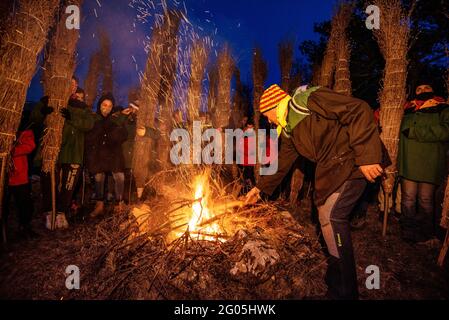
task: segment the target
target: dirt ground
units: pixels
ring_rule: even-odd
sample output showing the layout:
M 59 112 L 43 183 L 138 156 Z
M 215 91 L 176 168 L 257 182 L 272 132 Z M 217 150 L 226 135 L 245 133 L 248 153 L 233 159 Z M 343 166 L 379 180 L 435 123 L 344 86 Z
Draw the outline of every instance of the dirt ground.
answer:
M 370 205 L 366 224 L 362 229 L 353 231 L 353 239 L 359 280 L 360 298 L 366 300 L 393 299 L 449 299 L 449 273 L 448 260 L 443 270 L 435 264 L 441 244 L 437 239 L 425 243 L 413 245 L 403 242 L 400 238 L 397 218 L 392 217 L 389 224 L 388 235 L 385 239 L 381 236 L 381 225 L 376 207 Z M 76 299 L 93 298 L 83 296 L 81 292 L 70 292 L 65 288 L 66 268 L 70 264 L 80 265 L 94 264 L 89 254 L 90 247 L 86 239 L 99 229 L 95 228 L 99 221 L 80 218 L 71 223 L 70 229 L 61 231 L 51 232 L 45 229 L 43 215 L 37 215 L 32 223 L 40 237 L 35 240 L 18 240 L 14 220 L 9 227 L 10 240 L 6 248 L 3 248 L 0 257 L 0 299 Z M 292 214 L 313 241 L 318 240 L 316 233 L 316 226 L 311 223 L 310 215 L 306 205 Z M 368 290 L 365 284 L 368 274 L 364 271 L 371 265 L 378 266 L 380 271 L 380 290 Z M 293 293 L 279 296 L 291 299 L 299 298 Z M 254 300 L 264 298 L 260 296 L 253 296 Z M 35 211 L 39 211 L 37 198 Z M 310 292 L 321 292 L 321 290 L 310 290 Z

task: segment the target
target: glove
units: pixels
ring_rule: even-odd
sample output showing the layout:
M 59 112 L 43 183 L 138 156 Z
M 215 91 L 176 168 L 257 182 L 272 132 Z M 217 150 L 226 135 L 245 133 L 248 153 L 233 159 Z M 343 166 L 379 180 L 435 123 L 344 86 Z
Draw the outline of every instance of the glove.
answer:
M 54 108 L 49 106 L 43 106 L 40 111 L 42 115 L 46 116 L 47 115 L 48 115 L 54 112 Z
M 260 194 L 260 190 L 256 187 L 252 188 L 247 194 L 245 198 L 245 205 L 251 204 L 255 204 L 256 203 L 261 199 Z
M 404 129 L 402 132 L 402 135 L 403 133 L 405 137 L 409 138 L 410 130 L 410 128 L 406 128 L 408 129 Z
M 60 110 L 60 112 L 62 116 L 63 117 L 67 120 L 71 120 L 71 115 L 70 111 L 66 108 L 64 108 Z

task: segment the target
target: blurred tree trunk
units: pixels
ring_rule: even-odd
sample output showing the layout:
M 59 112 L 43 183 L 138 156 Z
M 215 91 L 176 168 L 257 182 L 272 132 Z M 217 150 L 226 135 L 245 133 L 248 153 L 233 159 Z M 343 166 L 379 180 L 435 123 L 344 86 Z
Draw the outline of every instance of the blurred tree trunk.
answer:
M 256 135 L 256 146 L 259 146 L 259 140 L 258 131 L 260 127 L 260 112 L 259 110 L 260 100 L 264 91 L 264 87 L 268 72 L 267 62 L 263 59 L 262 52 L 261 48 L 255 48 L 253 55 L 252 69 L 253 83 L 253 100 L 254 120 Z M 260 160 L 257 152 L 257 160 L 255 168 L 255 176 L 257 182 L 260 175 Z
M 171 11 L 170 16 L 168 20 L 169 26 L 164 35 L 163 55 L 161 75 L 161 82 L 159 96 L 160 111 L 159 124 L 159 129 L 161 133 L 161 136 L 158 142 L 158 155 L 157 160 L 161 170 L 166 170 L 171 166 L 170 153 L 171 145 L 170 136 L 173 126 L 174 100 L 174 82 L 176 77 L 178 41 L 178 32 L 181 20 L 180 14 L 176 11 Z
M 86 104 L 90 106 L 93 110 L 93 106 L 98 96 L 98 83 L 100 75 L 100 65 L 101 57 L 99 52 L 96 52 L 91 55 L 89 63 L 88 72 L 85 81 L 84 85 Z

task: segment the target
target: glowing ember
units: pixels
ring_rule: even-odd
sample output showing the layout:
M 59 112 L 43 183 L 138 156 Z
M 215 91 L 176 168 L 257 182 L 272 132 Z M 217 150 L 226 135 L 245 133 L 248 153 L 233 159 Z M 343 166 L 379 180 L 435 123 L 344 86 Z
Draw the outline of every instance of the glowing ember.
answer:
M 209 211 L 208 204 L 208 192 L 209 188 L 208 183 L 208 179 L 207 175 L 196 177 L 194 186 L 195 194 L 195 202 L 192 207 L 192 215 L 189 222 L 189 231 L 192 235 L 196 235 L 193 237 L 200 240 L 207 240 L 212 241 L 217 239 L 217 235 L 221 234 L 221 228 L 216 222 L 201 226 L 202 223 L 211 219 L 214 215 Z

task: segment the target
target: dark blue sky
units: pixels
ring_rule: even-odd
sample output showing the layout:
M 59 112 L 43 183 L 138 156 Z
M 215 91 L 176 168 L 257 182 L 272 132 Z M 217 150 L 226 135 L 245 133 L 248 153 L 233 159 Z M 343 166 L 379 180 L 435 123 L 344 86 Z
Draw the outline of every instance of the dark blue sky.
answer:
M 335 0 L 226 0 L 185 0 L 185 5 L 181 1 L 177 7 L 187 12 L 187 17 L 197 32 L 212 36 L 217 48 L 226 41 L 230 43 L 233 54 L 237 61 L 244 81 L 250 77 L 252 49 L 255 45 L 261 46 L 265 58 L 269 64 L 269 83 L 279 82 L 278 43 L 285 38 L 294 39 L 298 45 L 302 40 L 313 39 L 317 37 L 313 32 L 313 24 L 331 18 Z M 136 19 L 138 7 L 151 2 L 144 0 L 135 0 L 134 8 L 130 7 L 130 0 L 86 0 L 82 10 L 81 34 L 78 49 L 78 66 L 75 74 L 80 78 L 82 87 L 87 71 L 90 54 L 98 48 L 97 28 L 102 27 L 109 33 L 112 41 L 112 52 L 116 97 L 120 104 L 126 103 L 128 90 L 139 83 L 138 71 L 144 71 L 146 57 L 144 41 L 151 35 L 152 18 L 145 23 Z M 40 73 L 38 72 L 32 82 L 28 95 L 28 100 L 38 100 L 42 94 L 40 82 Z M 156 9 L 160 9 L 159 0 L 154 0 Z M 296 55 L 299 56 L 298 46 L 296 45 Z

